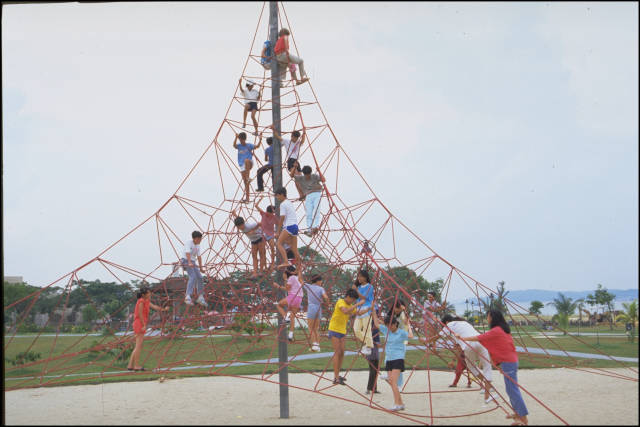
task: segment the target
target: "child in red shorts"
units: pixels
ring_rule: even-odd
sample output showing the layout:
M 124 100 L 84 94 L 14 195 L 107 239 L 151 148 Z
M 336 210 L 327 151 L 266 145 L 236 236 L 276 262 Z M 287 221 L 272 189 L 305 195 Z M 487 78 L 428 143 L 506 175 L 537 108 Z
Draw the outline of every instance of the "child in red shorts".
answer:
M 139 366 L 139 360 L 149 315 L 150 308 L 159 311 L 168 311 L 169 307 L 162 308 L 150 302 L 151 291 L 146 287 L 144 286 L 140 288 L 137 294 L 138 299 L 135 307 L 133 327 L 136 339 L 135 347 L 130 357 L 127 369 L 135 371 L 144 371 L 145 369 Z

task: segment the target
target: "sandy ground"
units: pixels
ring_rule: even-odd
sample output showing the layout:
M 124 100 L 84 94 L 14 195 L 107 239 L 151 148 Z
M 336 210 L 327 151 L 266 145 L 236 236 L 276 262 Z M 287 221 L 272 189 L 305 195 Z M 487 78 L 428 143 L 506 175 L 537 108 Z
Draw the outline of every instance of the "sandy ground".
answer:
M 405 394 L 403 398 L 407 409 L 403 414 L 409 419 L 371 408 L 365 395 L 367 372 L 352 372 L 347 375 L 347 386 L 332 386 L 328 380 L 320 380 L 317 387 L 327 394 L 353 400 L 364 405 L 290 387 L 290 419 L 279 419 L 279 397 L 277 384 L 257 380 L 226 377 L 206 377 L 138 382 L 131 382 L 18 390 L 5 393 L 6 423 L 35 425 L 104 424 L 114 425 L 135 424 L 177 425 L 182 424 L 327 424 L 412 424 L 431 421 L 428 394 Z M 520 370 L 518 378 L 525 388 L 570 424 L 611 425 L 638 425 L 638 382 L 566 369 Z M 485 405 L 477 387 L 468 392 L 462 379 L 457 389 L 447 388 L 453 377 L 452 372 L 430 372 L 432 391 L 446 391 L 432 394 L 433 417 L 458 416 L 466 413 L 487 411 L 496 405 Z M 502 407 L 480 415 L 455 418 L 433 418 L 434 424 L 451 425 L 509 425 Z M 529 396 L 525 395 L 531 424 L 561 424 L 560 420 Z M 290 384 L 313 389 L 320 378 L 311 374 L 289 374 Z M 376 394 L 373 403 L 387 408 L 393 404 L 390 387 L 380 380 L 381 394 Z M 427 390 L 426 371 L 412 378 L 404 392 L 423 392 Z M 506 397 L 502 376 L 494 370 L 494 382 L 499 393 Z M 627 369 L 610 369 L 627 376 L 633 373 Z M 276 376 L 268 378 L 278 381 Z

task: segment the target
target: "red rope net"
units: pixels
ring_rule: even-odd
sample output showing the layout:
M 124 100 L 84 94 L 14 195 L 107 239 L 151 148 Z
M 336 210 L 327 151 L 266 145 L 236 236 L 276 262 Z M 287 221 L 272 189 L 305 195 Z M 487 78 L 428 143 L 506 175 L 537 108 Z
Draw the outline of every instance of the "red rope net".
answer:
M 260 218 L 254 206 L 258 193 L 251 191 L 252 203 L 242 204 L 244 186 L 232 144 L 235 134 L 242 131 L 244 100 L 237 86 L 224 118 L 213 139 L 172 195 L 157 211 L 94 258 L 36 292 L 5 305 L 5 319 L 11 319 L 4 345 L 5 354 L 17 361 L 13 365 L 5 363 L 5 390 L 67 384 L 118 377 L 180 375 L 227 375 L 276 383 L 280 367 L 277 356 L 278 335 L 274 303 L 281 298 L 271 286 L 275 273 L 251 277 L 252 263 L 250 243 L 234 228 L 231 210 L 246 218 Z M 328 318 L 335 302 L 352 285 L 357 269 L 366 268 L 371 276 L 377 302 L 387 309 L 399 299 L 404 300 L 416 336 L 425 337 L 421 314 L 427 283 L 433 285 L 445 303 L 451 288 L 463 289 L 479 308 L 499 293 L 477 281 L 438 254 L 404 224 L 378 198 L 334 134 L 310 82 L 298 85 L 287 79 L 281 91 L 282 128 L 284 135 L 296 129 L 306 131 L 306 140 L 301 149 L 299 162 L 320 169 L 326 180 L 321 202 L 319 232 L 312 237 L 298 236 L 306 276 L 320 272 L 332 304 L 324 310 Z M 572 335 L 561 344 L 540 325 L 542 319 L 505 297 L 503 303 L 513 324 L 513 336 L 520 353 L 520 361 L 542 367 L 562 366 L 588 373 L 636 381 L 637 371 L 620 359 L 608 355 L 579 336 Z M 466 417 L 497 409 L 512 412 L 508 397 L 495 390 L 497 405 L 476 413 L 441 414 L 431 399 L 439 393 L 455 393 L 463 390 L 434 390 L 431 385 L 431 370 L 446 368 L 447 363 L 455 359 L 452 340 L 443 340 L 436 353 L 413 340 L 409 346 L 403 393 L 411 381 L 427 382 L 422 393 L 428 402 L 426 413 L 399 412 L 394 415 L 422 423 L 432 423 L 443 418 Z M 334 385 L 330 347 L 325 337 L 321 353 L 309 353 L 308 328 L 298 327 L 294 343 L 289 343 L 289 370 L 314 376 L 314 387 L 289 386 L 386 411 L 353 385 Z M 141 361 L 152 372 L 133 372 L 123 369 L 134 341 L 131 324 L 131 309 L 135 303 L 134 283 L 147 282 L 153 289 L 153 302 L 173 307 L 170 311 L 153 314 L 148 322 L 152 330 L 145 340 Z M 192 230 L 201 230 L 207 308 L 184 305 L 186 279 L 176 264 Z M 79 295 L 84 296 L 84 306 L 91 306 L 106 319 L 123 318 L 118 328 L 114 322 L 104 322 L 104 333 L 64 333 L 64 327 Z M 271 86 L 270 74 L 260 65 L 261 43 L 256 43 L 258 34 L 268 35 L 264 3 L 241 75 L 263 87 L 266 96 Z M 108 276 L 125 291 L 108 313 L 92 295 L 85 279 L 101 275 Z M 47 294 L 52 303 L 47 321 L 32 335 L 20 333 L 20 326 L 34 317 L 35 303 Z M 347 347 L 356 349 L 343 363 L 344 374 L 367 366 L 351 333 L 347 335 Z M 590 349 L 589 353 L 627 370 L 628 374 L 600 367 L 568 349 L 578 345 Z M 257 116 L 260 132 L 269 133 L 271 99 L 260 99 Z M 539 404 L 564 423 L 563 417 L 519 383 L 526 401 Z M 157 259 L 151 266 L 137 260 L 135 254 L 157 250 Z M 291 29 L 292 48 L 299 56 L 292 27 L 281 4 L 280 25 Z M 299 222 L 304 225 L 305 210 L 302 202 L 295 202 Z M 251 176 L 263 163 L 261 153 L 256 151 Z M 283 175 L 291 197 L 296 191 L 285 169 Z M 248 116 L 248 142 L 258 143 Z M 338 396 L 334 387 L 349 389 L 350 397 Z M 265 174 L 265 191 L 270 191 L 271 173 Z M 325 317 L 320 326 L 324 332 L 328 323 Z M 32 361 L 25 355 L 39 353 Z M 303 325 L 304 317 L 300 315 L 296 321 Z

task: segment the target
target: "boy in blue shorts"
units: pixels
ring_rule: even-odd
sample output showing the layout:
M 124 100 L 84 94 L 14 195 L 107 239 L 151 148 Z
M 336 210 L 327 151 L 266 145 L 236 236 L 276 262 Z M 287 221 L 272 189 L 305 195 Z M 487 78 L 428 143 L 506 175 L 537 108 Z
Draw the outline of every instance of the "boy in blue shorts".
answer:
M 261 144 L 261 137 L 258 145 L 251 144 L 246 142 L 247 136 L 245 132 L 242 132 L 236 135 L 233 144 L 233 148 L 238 150 L 238 158 L 237 158 L 245 188 L 245 198 L 244 202 L 248 203 L 250 198 L 249 195 L 249 173 L 253 164 L 253 150 L 257 149 Z M 241 142 L 238 144 L 238 139 Z
M 296 212 L 291 201 L 287 200 L 287 193 L 286 188 L 280 188 L 275 191 L 275 197 L 280 203 L 280 216 L 277 227 L 277 233 L 278 237 L 277 244 L 277 248 L 284 262 L 277 267 L 280 268 L 285 268 L 290 265 L 287 257 L 287 253 L 283 245 L 285 243 L 289 244 L 295 256 L 294 263 L 299 264 L 301 261 L 297 246 L 297 241 L 298 229 Z

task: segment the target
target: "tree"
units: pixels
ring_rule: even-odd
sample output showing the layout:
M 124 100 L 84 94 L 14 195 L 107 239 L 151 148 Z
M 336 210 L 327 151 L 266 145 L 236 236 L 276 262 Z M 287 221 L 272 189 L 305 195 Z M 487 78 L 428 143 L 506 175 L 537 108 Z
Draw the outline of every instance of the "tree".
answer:
M 631 338 L 631 342 L 634 342 L 635 336 L 636 327 L 636 323 L 638 319 L 638 301 L 637 299 L 630 303 L 623 303 L 624 313 L 618 315 L 616 320 L 619 321 L 631 324 L 631 329 L 630 334 Z
M 529 314 L 534 315 L 539 315 L 541 314 L 541 310 L 544 306 L 544 304 L 537 300 L 535 300 L 531 302 L 529 309 Z
M 573 298 L 565 297 L 562 293 L 558 293 L 559 298 L 554 298 L 552 302 L 548 303 L 548 305 L 553 305 L 557 312 L 557 319 L 558 323 L 564 331 L 565 336 L 566 334 L 566 329 L 568 326 L 568 322 L 569 316 L 573 314 L 577 306 L 577 302 L 572 299 Z
M 609 293 L 606 287 L 604 287 L 599 283 L 594 293 L 594 297 L 597 303 L 607 308 L 609 315 L 610 329 L 613 330 L 614 312 L 614 304 L 615 294 Z
M 96 320 L 98 316 L 98 312 L 94 306 L 90 304 L 88 304 L 83 307 L 82 312 L 82 318 L 84 323 L 88 326 L 90 326 L 94 320 Z

